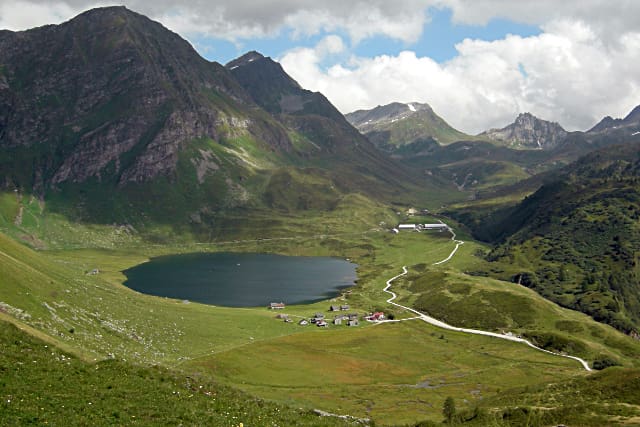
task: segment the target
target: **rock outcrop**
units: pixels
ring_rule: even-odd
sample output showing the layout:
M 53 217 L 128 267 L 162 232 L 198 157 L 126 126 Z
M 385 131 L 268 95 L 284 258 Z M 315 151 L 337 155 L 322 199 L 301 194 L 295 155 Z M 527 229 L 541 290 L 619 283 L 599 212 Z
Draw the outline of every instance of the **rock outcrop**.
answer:
M 501 141 L 506 143 L 513 148 L 551 149 L 557 146 L 565 139 L 568 134 L 557 122 L 551 122 L 540 119 L 529 113 L 522 113 L 516 118 L 515 122 L 502 129 L 492 129 L 482 133 L 478 136 L 483 136 L 496 141 Z

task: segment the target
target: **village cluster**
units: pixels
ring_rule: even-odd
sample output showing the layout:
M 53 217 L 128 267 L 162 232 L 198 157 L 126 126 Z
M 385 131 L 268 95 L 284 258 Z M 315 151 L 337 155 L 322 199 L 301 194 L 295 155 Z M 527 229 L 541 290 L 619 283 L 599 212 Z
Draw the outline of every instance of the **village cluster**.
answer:
M 365 321 L 374 322 L 378 322 L 384 320 L 385 316 L 383 312 L 370 313 L 360 316 L 356 313 L 347 313 L 335 314 L 331 320 L 323 313 L 318 312 L 311 317 L 293 316 L 288 314 L 280 313 L 275 318 L 280 319 L 287 323 L 293 323 L 292 317 L 299 317 L 298 325 L 302 326 L 306 326 L 310 324 L 314 324 L 318 327 L 328 327 L 330 322 L 335 325 L 358 326 L 360 317 Z M 332 305 L 328 308 L 330 312 L 342 312 L 350 310 L 350 305 Z M 270 303 L 269 308 L 273 310 L 283 310 L 286 306 L 283 302 L 277 303 Z

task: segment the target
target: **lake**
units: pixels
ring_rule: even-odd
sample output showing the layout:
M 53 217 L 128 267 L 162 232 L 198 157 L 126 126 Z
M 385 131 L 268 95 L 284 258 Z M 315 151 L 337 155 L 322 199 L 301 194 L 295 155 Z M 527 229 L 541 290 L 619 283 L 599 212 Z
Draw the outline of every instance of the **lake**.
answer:
M 284 302 L 288 304 L 306 304 L 331 298 L 340 294 L 340 290 L 354 285 L 356 278 L 356 265 L 340 259 L 325 257 L 299 257 L 264 254 L 231 253 L 199 253 L 164 256 L 158 257 L 123 272 L 127 278 L 124 284 L 128 287 L 142 293 L 153 295 L 193 301 L 214 305 L 234 307 L 247 307 L 266 306 L 271 302 Z

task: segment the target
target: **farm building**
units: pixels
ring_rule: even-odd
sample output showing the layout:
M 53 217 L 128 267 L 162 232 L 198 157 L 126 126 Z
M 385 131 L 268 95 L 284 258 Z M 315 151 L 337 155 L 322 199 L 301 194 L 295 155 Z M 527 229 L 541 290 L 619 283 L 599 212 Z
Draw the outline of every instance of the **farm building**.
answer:
M 364 318 L 367 320 L 368 321 L 380 321 L 385 319 L 385 316 L 383 312 L 374 312 L 376 313 L 372 313 Z
M 418 230 L 418 224 L 399 224 L 397 228 L 397 229 L 401 231 L 404 230 L 414 231 Z
M 285 304 L 282 302 L 279 303 L 273 302 L 271 303 L 270 304 L 270 309 L 283 309 L 285 308 Z
M 449 228 L 446 224 L 442 223 L 436 223 L 432 224 L 423 224 L 421 225 L 424 230 L 438 230 L 443 231 L 448 229 Z

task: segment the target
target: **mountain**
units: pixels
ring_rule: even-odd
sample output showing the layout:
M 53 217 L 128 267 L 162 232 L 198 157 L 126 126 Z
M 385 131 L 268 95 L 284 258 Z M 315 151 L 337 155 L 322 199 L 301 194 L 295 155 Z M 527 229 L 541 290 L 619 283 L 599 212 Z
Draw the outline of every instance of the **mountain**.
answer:
M 411 193 L 423 179 L 377 151 L 321 94 L 304 90 L 273 61 L 253 51 L 226 66 L 200 58 L 190 44 L 158 23 L 120 6 L 90 10 L 67 22 L 20 32 L 0 31 L 0 188 L 26 196 L 33 195 L 43 203 L 38 214 L 57 213 L 74 221 L 136 225 L 137 230 L 148 230 L 151 223 L 180 227 L 185 232 L 194 227 L 207 235 L 213 226 L 218 234 L 238 229 L 226 225 L 248 215 L 274 218 L 268 212 L 324 212 L 334 210 L 347 194 L 364 195 L 372 203 Z
M 284 71 L 281 65 L 271 59 L 254 51 L 246 54 L 228 63 L 226 67 L 243 88 L 247 91 L 255 102 L 269 113 L 282 124 L 299 132 L 315 144 L 320 151 L 331 151 L 359 146 L 373 154 L 372 148 L 366 139 L 361 136 L 357 130 L 346 121 L 344 117 L 321 93 L 309 91 L 304 89 Z
M 514 148 L 552 149 L 564 140 L 568 134 L 558 123 L 542 120 L 529 113 L 522 113 L 516 118 L 515 122 L 501 129 L 492 129 L 484 132 L 479 135 L 495 141 L 501 141 Z
M 477 236 L 488 237 L 500 242 L 488 257 L 495 265 L 489 268 L 503 279 L 509 279 L 531 288 L 560 305 L 585 312 L 597 320 L 608 323 L 625 332 L 637 336 L 640 329 L 640 273 L 638 263 L 640 252 L 640 227 L 638 222 L 640 210 L 640 144 L 632 143 L 607 148 L 595 151 L 547 177 L 544 185 L 513 208 L 494 212 L 475 225 Z
M 588 131 L 588 133 L 599 133 L 612 131 L 618 129 L 623 129 L 629 132 L 634 133 L 640 131 L 640 106 L 636 106 L 624 119 L 614 119 L 610 116 L 605 117 L 601 121 Z
M 7 176 L 6 171 L 12 169 L 6 160 L 2 163 L 3 179 L 24 186 L 33 186 L 43 191 L 45 187 L 67 182 L 83 182 L 93 177 L 100 179 L 111 168 L 119 183 L 146 181 L 175 172 L 179 153 L 187 141 L 199 138 L 221 139 L 237 132 L 259 135 L 273 148 L 288 150 L 291 145 L 284 130 L 271 126 L 258 116 L 235 116 L 229 113 L 233 106 L 250 104 L 250 98 L 221 65 L 203 60 L 184 39 L 145 17 L 122 7 L 94 9 L 58 26 L 52 25 L 17 33 L 6 31 L 0 32 L 0 49 L 4 82 L 0 121 L 2 129 L 0 147 L 11 152 L 34 177 Z
M 399 147 L 409 145 L 421 141 L 434 141 L 440 144 L 448 144 L 456 141 L 467 140 L 472 137 L 453 128 L 434 112 L 428 104 L 414 103 L 405 104 L 396 102 L 369 110 L 359 110 L 346 115 L 347 120 L 370 139 L 375 145 L 387 151 L 393 151 Z

